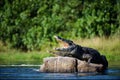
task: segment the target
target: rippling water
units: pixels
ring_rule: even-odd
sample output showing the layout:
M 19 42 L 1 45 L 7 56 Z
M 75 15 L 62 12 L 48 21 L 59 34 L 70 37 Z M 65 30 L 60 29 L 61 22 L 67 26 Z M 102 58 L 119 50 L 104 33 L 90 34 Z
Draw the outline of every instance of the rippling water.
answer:
M 111 68 L 109 69 L 104 73 L 45 73 L 39 72 L 39 66 L 0 66 L 0 80 L 23 80 L 21 79 L 26 80 L 28 79 L 33 80 L 48 79 L 120 79 L 120 69 L 115 68 Z

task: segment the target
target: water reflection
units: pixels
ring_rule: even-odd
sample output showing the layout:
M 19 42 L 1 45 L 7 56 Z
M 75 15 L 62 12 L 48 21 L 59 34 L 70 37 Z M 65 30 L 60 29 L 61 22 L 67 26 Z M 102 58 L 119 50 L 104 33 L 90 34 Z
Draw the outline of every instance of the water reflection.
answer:
M 98 74 L 99 73 L 77 73 L 77 76 L 94 76 Z
M 17 80 L 21 79 L 19 80 L 24 79 L 22 80 L 31 79 L 35 80 L 38 79 L 36 80 L 41 79 L 120 79 L 120 69 L 114 68 L 116 69 L 109 69 L 105 72 L 101 73 L 47 73 L 39 72 L 39 66 L 31 66 L 33 67 L 29 66 L 13 66 L 15 67 L 11 66 L 13 67 L 9 66 L 5 67 L 6 66 L 2 67 L 4 66 L 0 67 L 0 79 L 3 80 L 7 80 L 5 79 L 10 80 L 17 79 Z

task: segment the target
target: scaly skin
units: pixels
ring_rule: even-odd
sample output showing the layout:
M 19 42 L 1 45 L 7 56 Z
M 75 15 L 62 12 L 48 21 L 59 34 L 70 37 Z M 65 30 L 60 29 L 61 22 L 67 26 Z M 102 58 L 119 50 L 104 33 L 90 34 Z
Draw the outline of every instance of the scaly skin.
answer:
M 64 56 L 73 57 L 78 59 L 87 61 L 89 63 L 103 64 L 105 70 L 106 68 L 107 70 L 108 64 L 108 62 L 105 56 L 101 55 L 100 54 L 97 50 L 91 48 L 85 47 L 83 47 L 74 43 L 73 41 L 62 38 L 58 36 L 54 36 L 56 40 L 57 40 L 66 44 L 67 44 L 67 47 L 65 48 L 55 48 L 55 51 L 57 51 L 52 53 L 55 54 L 56 54 L 60 56 Z

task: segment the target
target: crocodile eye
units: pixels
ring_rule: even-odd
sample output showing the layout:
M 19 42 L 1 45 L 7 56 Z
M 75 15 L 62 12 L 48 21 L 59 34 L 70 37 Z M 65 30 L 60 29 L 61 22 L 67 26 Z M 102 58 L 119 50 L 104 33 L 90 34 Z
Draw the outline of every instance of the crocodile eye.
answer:
M 69 41 L 69 45 L 72 45 L 73 43 L 73 41 Z

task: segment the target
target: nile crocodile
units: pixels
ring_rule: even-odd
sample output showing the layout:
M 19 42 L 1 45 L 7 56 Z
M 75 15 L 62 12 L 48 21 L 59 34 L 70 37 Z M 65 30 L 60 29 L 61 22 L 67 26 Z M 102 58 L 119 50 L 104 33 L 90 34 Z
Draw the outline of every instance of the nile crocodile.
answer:
M 73 57 L 78 59 L 87 61 L 89 63 L 103 64 L 103 68 L 106 69 L 107 69 L 108 65 L 108 62 L 105 56 L 104 55 L 100 55 L 100 53 L 96 50 L 92 48 L 84 47 L 76 44 L 72 41 L 67 39 L 62 38 L 58 36 L 54 36 L 55 39 L 60 42 L 64 44 L 64 47 L 62 48 L 55 48 L 55 51 L 51 53 L 56 54 L 60 56 L 64 56 Z

